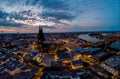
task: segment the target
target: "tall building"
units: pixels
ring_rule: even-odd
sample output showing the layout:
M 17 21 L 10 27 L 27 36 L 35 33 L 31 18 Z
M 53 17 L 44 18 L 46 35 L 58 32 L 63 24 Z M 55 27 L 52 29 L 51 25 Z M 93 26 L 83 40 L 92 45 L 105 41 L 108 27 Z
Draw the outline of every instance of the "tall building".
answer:
M 50 41 L 46 41 L 44 37 L 43 30 L 41 26 L 39 26 L 39 32 L 37 38 L 37 48 L 39 52 L 39 53 L 43 54 L 42 53 L 46 54 L 55 53 L 58 47 L 59 49 L 61 45 L 62 44 L 54 42 Z
M 37 48 L 40 54 L 41 53 L 42 53 L 44 49 L 44 43 L 43 42 L 45 41 L 43 31 L 41 26 L 39 26 L 39 31 L 37 39 L 38 39 L 37 42 Z
M 2 39 L 0 37 L 0 48 L 2 48 Z

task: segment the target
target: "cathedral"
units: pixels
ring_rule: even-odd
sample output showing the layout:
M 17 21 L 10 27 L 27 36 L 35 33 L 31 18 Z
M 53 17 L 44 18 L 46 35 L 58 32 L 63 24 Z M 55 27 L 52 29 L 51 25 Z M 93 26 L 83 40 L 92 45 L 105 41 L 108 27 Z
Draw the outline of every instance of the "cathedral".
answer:
M 59 48 L 61 45 L 62 44 L 54 42 L 48 41 L 46 41 L 44 35 L 43 30 L 41 26 L 39 26 L 39 30 L 37 38 L 37 48 L 39 53 L 44 54 L 54 54 L 56 52 L 57 48 Z
M 45 40 L 43 32 L 42 27 L 39 26 L 39 32 L 37 38 L 37 48 L 39 52 L 44 52 L 44 42 Z

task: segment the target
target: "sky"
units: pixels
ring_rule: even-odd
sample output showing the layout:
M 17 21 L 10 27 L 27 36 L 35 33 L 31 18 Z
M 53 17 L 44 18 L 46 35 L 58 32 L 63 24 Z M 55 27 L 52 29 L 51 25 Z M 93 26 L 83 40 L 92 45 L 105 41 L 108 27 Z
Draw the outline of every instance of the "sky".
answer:
M 33 33 L 37 33 L 38 31 L 38 26 L 42 26 L 45 33 L 46 32 L 66 32 L 91 31 L 120 31 L 120 0 L 0 0 L 0 32 L 7 32 L 9 33 L 14 32 L 29 33 L 29 32 Z

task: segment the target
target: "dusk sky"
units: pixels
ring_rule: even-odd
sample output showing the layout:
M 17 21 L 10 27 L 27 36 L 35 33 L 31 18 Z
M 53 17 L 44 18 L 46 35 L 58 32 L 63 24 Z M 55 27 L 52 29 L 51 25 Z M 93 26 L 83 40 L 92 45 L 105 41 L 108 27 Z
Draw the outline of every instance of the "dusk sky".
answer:
M 45 33 L 46 32 L 66 32 L 85 31 L 120 31 L 120 0 L 0 0 L 0 32 L 22 32 L 20 33 L 27 32 L 38 32 L 38 27 L 39 25 L 43 27 Z

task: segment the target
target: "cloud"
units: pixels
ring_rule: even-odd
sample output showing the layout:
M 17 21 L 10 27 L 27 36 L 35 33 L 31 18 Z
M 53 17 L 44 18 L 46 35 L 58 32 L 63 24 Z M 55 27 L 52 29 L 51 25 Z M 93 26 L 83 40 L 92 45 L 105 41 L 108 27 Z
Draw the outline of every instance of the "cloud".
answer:
M 38 5 L 40 1 L 38 0 L 1 0 L 2 3 L 0 3 L 1 6 L 0 9 L 1 10 L 4 12 L 9 13 L 18 13 L 24 11 L 29 11 L 30 10 L 35 12 L 36 14 L 37 12 L 40 13 L 42 12 L 42 7 Z M 35 4 L 36 1 L 37 4 Z M 38 3 L 38 1 L 39 1 L 39 2 Z
M 45 28 L 46 29 L 56 29 L 56 27 L 54 26 L 42 25 L 41 27 Z
M 113 25 L 111 26 L 118 25 L 119 27 L 118 21 L 119 23 L 120 19 L 118 19 L 120 16 L 118 16 L 120 11 L 119 5 L 118 5 L 120 2 L 119 0 L 112 1 L 114 0 L 104 1 L 106 0 L 71 0 L 0 0 L 0 26 L 9 27 L 31 27 L 29 28 L 33 27 L 33 28 L 40 25 L 47 29 L 53 30 L 54 29 L 61 29 L 65 28 L 70 30 L 77 29 L 77 30 L 83 28 L 88 29 L 94 26 L 102 26 L 109 25 L 107 26 Z M 91 27 L 88 27 L 89 26 Z
M 57 20 L 65 19 L 70 20 L 74 19 L 75 18 L 75 14 L 74 16 L 71 12 L 67 11 L 69 12 L 61 10 L 56 11 L 54 10 L 53 10 L 46 10 L 48 11 L 44 11 L 42 15 L 43 18 L 53 17 L 54 18 Z
M 33 26 L 44 25 L 53 26 L 62 24 L 66 24 L 61 22 L 62 19 L 71 20 L 75 18 L 74 12 L 71 12 L 73 11 L 69 9 L 69 4 L 68 6 L 67 1 L 63 0 L 58 0 L 52 1 L 54 0 L 0 0 L 3 2 L 1 3 L 0 4 L 0 17 L 5 20 L 3 21 L 2 22 L 1 20 L 0 25 L 6 26 L 17 27 L 22 26 L 22 24 L 28 26 L 26 25 L 31 26 L 29 25 Z
M 25 24 L 11 22 L 7 21 L 0 21 L 0 26 L 9 27 L 21 27 Z

